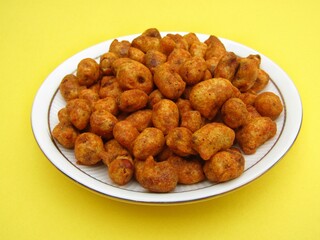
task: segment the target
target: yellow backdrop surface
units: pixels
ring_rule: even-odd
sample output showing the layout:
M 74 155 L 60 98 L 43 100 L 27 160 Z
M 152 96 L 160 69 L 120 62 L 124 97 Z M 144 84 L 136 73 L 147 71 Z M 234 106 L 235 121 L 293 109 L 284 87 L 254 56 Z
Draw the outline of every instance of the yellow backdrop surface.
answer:
M 97 1 L 69 0 L 41 1 L 37 0 L 11 1 L 0 0 L 0 108 L 0 239 L 140 239 L 300 239 L 320 239 L 320 195 L 319 122 L 319 99 L 320 82 L 319 78 L 320 34 L 319 22 L 320 2 L 313 0 L 281 1 L 277 0 L 261 1 L 213 1 L 209 0 L 119 1 L 101 0 Z M 30 121 L 31 108 L 36 93 L 44 80 L 58 65 L 71 56 L 90 46 L 112 38 L 141 32 L 150 27 L 155 27 L 162 31 L 181 31 L 211 34 L 236 41 L 255 49 L 278 63 L 290 76 L 300 93 L 303 105 L 303 123 L 299 136 L 291 149 L 276 166 L 252 183 L 230 194 L 203 202 L 176 206 L 146 206 L 123 203 L 94 194 L 71 181 L 54 167 L 42 153 L 33 137 Z

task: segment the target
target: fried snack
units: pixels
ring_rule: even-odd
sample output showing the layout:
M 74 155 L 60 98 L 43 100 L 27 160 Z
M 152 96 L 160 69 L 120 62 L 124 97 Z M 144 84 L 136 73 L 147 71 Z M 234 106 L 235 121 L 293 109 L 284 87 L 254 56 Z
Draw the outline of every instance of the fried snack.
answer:
M 169 157 L 167 160 L 175 169 L 177 173 L 178 177 L 178 183 L 188 185 L 198 183 L 204 180 L 205 176 L 203 170 L 202 163 L 200 159 L 195 157 L 190 159 L 185 159 L 181 157 L 172 155 L 174 156 Z
M 99 157 L 102 159 L 103 163 L 107 166 L 109 166 L 111 162 L 120 157 L 132 158 L 128 150 L 123 147 L 117 140 L 113 139 L 107 141 L 104 146 L 104 151 L 102 151 L 99 153 Z
M 249 123 L 252 119 L 257 117 L 261 117 L 261 116 L 257 110 L 256 110 L 254 106 L 250 105 L 246 105 L 247 111 L 248 112 L 247 117 L 245 121 L 245 124 Z
M 180 67 L 185 61 L 191 57 L 191 55 L 186 49 L 180 48 L 174 48 L 174 49 L 170 54 L 167 59 L 168 64 L 169 64 L 174 71 L 178 71 Z
M 214 71 L 218 64 L 220 60 L 218 57 L 212 57 L 208 59 L 206 59 L 206 61 L 207 69 L 209 70 L 212 76 L 214 76 Z
M 113 76 L 104 76 L 101 80 L 100 88 L 99 90 L 99 94 L 100 98 L 112 97 L 116 99 L 117 100 L 120 96 L 123 91 L 121 88 L 119 83 L 117 79 Z
M 128 57 L 133 60 L 137 61 L 143 64 L 145 64 L 145 53 L 144 53 L 139 49 L 134 47 L 130 47 L 128 51 Z
M 143 108 L 147 105 L 149 97 L 148 96 L 145 92 L 139 89 L 130 89 L 132 90 L 127 90 L 123 92 L 120 96 L 119 101 L 119 109 L 124 112 L 134 112 Z
M 130 182 L 134 174 L 134 166 L 133 162 L 131 158 L 125 157 L 121 156 L 123 157 L 118 157 L 108 165 L 108 172 L 109 176 L 113 182 L 121 186 L 122 186 Z
M 140 110 L 129 115 L 126 119 L 126 121 L 130 122 L 139 132 L 142 132 L 145 128 L 150 127 L 152 127 L 152 110 L 148 109 L 143 109 L 145 110 Z
M 207 80 L 213 78 L 213 76 L 209 70 L 207 68 L 204 73 L 203 80 Z
M 99 100 L 100 98 L 98 93 L 91 89 L 86 89 L 82 90 L 79 94 L 79 98 L 81 99 L 85 99 L 88 100 L 89 104 L 90 102 L 90 107 L 92 108 L 95 102 Z
M 137 179 L 141 185 L 143 187 L 151 192 L 157 192 L 162 193 L 169 192 L 175 189 L 178 182 L 178 176 L 175 169 L 168 161 L 156 162 L 152 156 L 149 156 L 146 160 L 142 167 L 139 171 Z
M 150 50 L 146 52 L 145 57 L 145 65 L 149 68 L 152 73 L 154 73 L 154 69 L 159 65 L 165 63 L 167 59 L 167 56 L 163 53 L 159 51 L 155 50 Z
M 126 62 L 126 61 L 119 65 L 116 69 L 116 76 L 118 80 L 120 87 L 124 90 L 139 89 L 143 91 L 147 94 L 151 93 L 153 89 L 153 86 L 152 75 L 150 71 L 146 66 L 139 62 L 130 59 L 131 61 Z M 113 62 L 117 64 L 117 60 Z
M 116 123 L 113 129 L 113 135 L 116 140 L 123 146 L 131 152 L 132 152 L 133 143 L 136 138 L 138 137 L 139 133 L 139 131 L 135 128 L 131 122 L 124 120 Z
M 207 160 L 211 158 L 214 154 L 221 150 L 224 150 L 229 148 L 233 145 L 235 137 L 235 133 L 232 129 L 221 123 L 212 122 L 205 125 L 195 132 L 193 133 L 192 138 L 192 145 L 193 149 L 197 151 L 203 160 Z
M 221 113 L 222 119 L 225 124 L 231 128 L 235 129 L 245 124 L 247 118 L 248 112 L 246 105 L 240 98 L 229 98 L 223 105 L 221 109 Z
M 165 145 L 159 154 L 156 155 L 156 161 L 158 161 L 158 162 L 167 160 L 168 158 L 174 155 L 173 151 L 166 145 Z
M 176 44 L 173 39 L 168 36 L 164 36 L 164 37 L 160 39 L 160 47 L 159 51 L 163 53 L 167 56 L 170 55 L 171 52 L 175 49 L 176 45 Z
M 54 128 L 52 131 L 52 136 L 64 147 L 68 149 L 70 149 L 74 148 L 75 143 L 76 139 L 79 134 L 79 133 L 72 125 L 65 122 L 59 122 Z
M 186 41 L 188 45 L 188 46 L 190 50 L 190 46 L 194 43 L 200 43 L 200 41 L 196 34 L 194 33 L 190 32 L 184 35 L 183 36 L 183 37 Z
M 143 169 L 145 162 L 145 160 L 140 160 L 136 158 L 133 160 L 134 166 L 134 177 L 136 181 L 140 184 L 142 177 L 143 173 Z
M 179 49 L 180 48 L 186 50 L 188 50 L 188 44 L 187 40 L 183 36 L 179 34 L 174 34 L 170 33 L 165 36 L 167 36 L 171 38 L 175 43 L 175 48 Z
M 256 80 L 258 76 L 259 68 L 259 63 L 255 58 L 251 58 L 247 57 L 248 58 L 241 58 L 239 61 L 239 67 L 237 71 L 235 76 L 232 81 L 232 84 L 236 87 L 242 92 L 246 92 L 247 91 L 254 85 Z
M 101 159 L 99 155 L 104 149 L 104 147 L 103 142 L 101 138 L 95 134 L 90 132 L 84 132 L 86 133 L 81 133 L 77 138 L 75 142 L 74 153 L 75 151 L 75 157 L 77 161 L 78 164 L 87 165 L 94 165 L 101 161 Z
M 172 129 L 179 126 L 179 111 L 177 105 L 172 101 L 167 99 L 163 99 L 153 106 L 152 122 L 154 126 L 162 131 L 164 135 L 168 134 L 168 132 Z
M 171 68 L 169 64 L 165 63 L 157 66 L 154 71 L 154 75 L 153 79 L 155 84 L 158 88 L 161 93 L 167 98 L 173 100 L 178 99 L 182 94 L 185 89 L 186 85 L 186 84 L 182 79 L 180 75 Z
M 115 125 L 118 121 L 116 117 L 106 110 L 96 110 L 91 114 L 90 121 L 91 132 L 92 132 L 104 138 L 108 139 L 112 138 L 113 129 Z
M 79 98 L 68 101 L 66 107 L 70 122 L 79 130 L 82 130 L 86 128 L 90 120 L 91 113 L 91 109 L 90 104 L 88 101 L 89 100 L 81 99 L 80 100 Z
M 58 112 L 58 118 L 59 122 L 63 123 L 72 124 L 69 119 L 68 112 L 67 113 L 67 108 L 65 107 L 63 108 L 61 108 Z
M 186 87 L 182 95 L 181 94 L 181 98 L 189 100 L 190 96 L 190 93 L 193 87 L 194 86 L 189 86 L 191 85 L 187 86 Z
M 143 130 L 138 136 L 133 143 L 133 154 L 135 158 L 141 159 L 145 159 L 150 156 L 156 156 L 162 149 L 165 143 L 165 139 L 163 134 L 162 131 L 156 128 L 152 127 Z
M 133 39 L 131 46 L 139 49 L 143 52 L 145 53 L 149 51 L 150 50 L 159 50 L 160 48 L 160 40 L 158 37 L 154 37 L 146 35 L 141 35 Z
M 245 92 L 240 94 L 239 97 L 246 105 L 253 105 L 257 96 L 257 94 L 253 92 L 249 91 L 250 92 Z
M 101 98 L 93 104 L 93 108 L 92 109 L 93 111 L 100 110 L 105 110 L 109 111 L 112 115 L 117 116 L 119 112 L 118 105 L 116 99 L 113 97 L 104 97 L 106 98 Z
M 128 57 L 128 52 L 131 45 L 132 44 L 128 41 L 124 40 L 119 42 L 119 40 L 115 39 L 114 39 L 110 45 L 109 49 L 109 53 L 110 52 L 114 53 L 121 58 L 124 57 Z
M 215 78 L 203 81 L 195 85 L 192 89 L 190 93 L 190 102 L 193 108 L 201 113 L 202 116 L 211 120 L 215 117 L 218 111 L 224 102 L 230 98 L 234 97 L 238 94 L 238 90 L 233 86 L 229 80 L 221 78 Z
M 160 39 L 161 39 L 161 35 L 158 29 L 156 28 L 148 28 L 150 29 L 146 29 L 141 35 L 145 36 L 154 37 Z
M 107 52 L 100 56 L 100 61 L 99 66 L 100 64 L 100 69 L 103 75 L 112 75 L 113 73 L 112 63 L 117 59 L 120 57 L 115 53 L 111 52 Z
M 78 77 L 80 85 L 89 87 L 90 86 L 97 82 L 100 76 L 100 69 L 99 65 L 94 59 L 90 58 L 85 58 L 80 61 L 77 67 L 77 71 L 76 76 Z
M 280 99 L 277 95 L 272 92 L 263 92 L 256 97 L 254 104 L 254 106 L 259 113 L 263 116 L 269 117 L 273 120 L 275 120 L 280 115 L 283 110 L 283 106 Z
M 252 154 L 256 152 L 257 148 L 263 144 L 268 140 L 274 136 L 275 136 L 277 130 L 277 126 L 275 122 L 274 122 L 268 117 L 257 117 L 252 119 L 245 125 L 239 130 L 236 133 L 236 139 L 244 153 L 247 154 Z
M 205 71 L 207 70 L 207 66 L 205 60 L 201 57 L 191 57 L 182 63 L 179 69 L 179 73 L 183 80 L 189 85 L 193 85 L 201 81 L 204 77 Z
M 179 116 L 181 117 L 185 112 L 192 111 L 193 109 L 189 100 L 188 99 L 184 99 L 180 98 L 176 101 L 176 104 L 179 110 Z
M 183 157 L 191 155 L 196 155 L 197 153 L 192 147 L 192 133 L 189 129 L 182 127 L 177 127 L 171 130 L 170 130 L 166 137 L 166 145 L 176 154 Z
M 156 89 L 149 94 L 148 107 L 152 109 L 155 104 L 160 101 L 160 100 L 165 98 L 161 92 L 160 93 L 159 89 Z
M 243 173 L 244 169 L 245 160 L 243 156 L 240 152 L 228 149 L 227 150 L 221 151 L 212 156 L 209 160 L 205 162 L 203 168 L 205 175 L 208 180 L 216 183 L 225 182 L 238 177 Z
M 255 92 L 259 92 L 265 88 L 269 82 L 270 78 L 269 75 L 265 71 L 260 68 L 259 67 L 258 74 L 258 75 L 256 80 L 254 84 L 250 89 L 251 90 Z
M 239 65 L 238 58 L 233 52 L 228 52 L 223 56 L 222 56 L 218 64 L 214 70 L 214 77 L 217 78 L 223 78 L 227 79 L 231 81 L 233 78 Z
M 226 54 L 226 49 L 224 45 L 220 40 L 220 39 L 215 36 L 211 35 L 205 42 L 205 45 L 206 43 L 208 47 L 205 55 L 205 59 L 207 60 L 213 57 L 216 57 L 220 59 L 222 56 Z
M 203 120 L 199 111 L 185 111 L 181 116 L 181 122 L 180 126 L 188 129 L 192 132 L 194 132 L 201 128 L 203 125 Z
M 78 98 L 80 91 L 86 88 L 85 86 L 81 86 L 79 83 L 79 81 L 78 77 L 72 74 L 67 74 L 62 80 L 59 86 L 59 89 L 61 94 L 63 98 L 67 101 L 77 98 Z
M 194 42 L 191 44 L 189 44 L 189 51 L 191 55 L 191 56 L 195 57 L 199 57 L 204 58 L 208 47 L 205 43 L 199 42 Z

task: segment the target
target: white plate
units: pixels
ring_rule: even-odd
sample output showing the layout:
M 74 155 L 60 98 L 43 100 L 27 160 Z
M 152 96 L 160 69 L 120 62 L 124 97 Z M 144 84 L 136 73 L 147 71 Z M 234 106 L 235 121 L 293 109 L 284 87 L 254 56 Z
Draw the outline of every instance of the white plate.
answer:
M 100 43 L 82 51 L 68 59 L 56 68 L 45 80 L 38 91 L 35 97 L 32 109 L 31 120 L 32 127 L 35 138 L 46 157 L 62 172 L 76 182 L 97 193 L 120 200 L 138 203 L 151 204 L 167 204 L 184 203 L 202 200 L 218 196 L 236 189 L 252 181 L 267 171 L 285 155 L 294 142 L 299 132 L 302 121 L 302 105 L 298 91 L 289 77 L 280 67 L 271 60 L 262 54 L 250 48 L 238 43 L 225 39 L 220 38 L 227 50 L 244 57 L 250 54 L 259 54 L 261 57 L 261 68 L 268 72 L 271 78 L 271 82 L 267 86 L 266 91 L 272 91 L 279 95 L 284 105 L 284 110 L 280 116 L 276 121 L 278 129 L 276 136 L 259 148 L 256 154 L 252 155 L 245 155 L 246 160 L 244 173 L 239 177 L 231 181 L 225 183 L 215 184 L 205 181 L 197 184 L 185 186 L 181 185 L 177 186 L 174 192 L 161 194 L 148 192 L 137 183 L 133 181 L 122 187 L 113 184 L 109 177 L 105 166 L 86 167 L 88 166 L 77 165 L 72 150 L 66 150 L 54 141 L 51 135 L 51 131 L 58 122 L 57 113 L 61 108 L 65 106 L 65 102 L 58 90 L 60 82 L 65 75 L 75 72 L 78 64 L 81 59 L 90 57 L 99 60 L 100 55 L 108 51 L 111 40 Z M 139 35 L 131 35 L 117 38 L 119 40 L 127 40 L 131 41 Z M 196 34 L 202 42 L 210 36 L 202 34 Z M 161 32 L 163 37 L 168 32 Z

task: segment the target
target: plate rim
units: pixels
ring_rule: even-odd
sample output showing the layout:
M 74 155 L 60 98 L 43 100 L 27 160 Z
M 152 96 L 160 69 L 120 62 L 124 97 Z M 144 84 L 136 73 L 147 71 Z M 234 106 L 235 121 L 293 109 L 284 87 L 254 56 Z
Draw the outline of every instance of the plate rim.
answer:
M 104 41 L 89 47 L 75 54 L 64 61 L 55 68 L 43 81 L 34 98 L 30 118 L 33 135 L 39 147 L 48 160 L 61 172 L 69 178 L 87 189 L 104 196 L 118 200 L 133 203 L 169 205 L 176 204 L 196 202 L 220 196 L 236 190 L 252 182 L 268 171 L 277 163 L 278 163 L 291 148 L 295 142 L 302 126 L 303 112 L 301 97 L 294 83 L 285 71 L 277 64 L 263 54 L 247 46 L 229 39 L 218 37 L 226 45 L 231 45 L 247 51 L 253 54 L 259 54 L 262 60 L 261 63 L 262 68 L 272 67 L 273 72 L 266 70 L 272 79 L 273 74 L 282 76 L 285 81 L 281 82 L 277 82 L 276 87 L 280 83 L 281 89 L 285 88 L 290 90 L 285 92 L 278 90 L 284 95 L 282 99 L 287 99 L 288 92 L 296 97 L 290 100 L 290 104 L 284 103 L 286 107 L 292 104 L 293 99 L 296 106 L 295 112 L 298 116 L 298 120 L 289 118 L 294 112 L 285 112 L 289 115 L 284 123 L 283 132 L 286 128 L 286 135 L 281 137 L 281 139 L 286 136 L 290 138 L 284 149 L 279 149 L 279 144 L 277 147 L 278 154 L 277 159 L 268 164 L 263 161 L 261 161 L 254 166 L 261 170 L 252 175 L 252 169 L 246 174 L 251 178 L 240 177 L 235 180 L 220 184 L 215 189 L 214 195 L 207 187 L 204 195 L 203 191 L 195 190 L 200 195 L 195 198 L 191 196 L 186 197 L 184 192 L 174 192 L 162 194 L 145 192 L 141 193 L 134 192 L 130 194 L 127 190 L 116 188 L 109 186 L 102 191 L 97 183 L 85 178 L 78 173 L 74 173 L 70 177 L 70 173 L 66 170 L 75 166 L 68 166 L 67 161 L 63 162 L 57 162 L 54 158 L 57 153 L 52 155 L 52 147 L 45 144 L 54 144 L 49 129 L 45 128 L 46 132 L 37 126 L 38 119 L 38 115 L 44 111 L 49 119 L 49 108 L 45 111 L 42 99 L 46 96 L 46 89 L 50 89 L 55 87 L 55 92 L 67 70 L 70 74 L 70 69 L 82 59 L 88 57 L 97 58 L 109 49 L 107 47 L 114 39 L 123 40 L 133 39 L 141 34 L 132 34 L 111 39 Z M 238 184 L 226 191 L 221 189 L 225 186 L 235 182 L 237 179 Z M 208 38 L 210 34 L 194 33 L 200 38 Z M 288 136 L 287 128 L 294 126 L 294 133 Z M 188 32 L 160 32 L 162 36 L 170 33 L 185 34 Z M 60 75 L 60 79 L 53 81 L 53 77 L 58 78 Z M 228 48 L 227 51 L 232 51 Z

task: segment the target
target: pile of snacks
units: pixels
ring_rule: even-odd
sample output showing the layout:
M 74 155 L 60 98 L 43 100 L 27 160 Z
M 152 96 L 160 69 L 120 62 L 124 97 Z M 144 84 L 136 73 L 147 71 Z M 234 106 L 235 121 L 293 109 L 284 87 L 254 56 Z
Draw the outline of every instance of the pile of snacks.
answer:
M 110 178 L 118 185 L 124 185 L 134 179 L 150 192 L 170 192 L 179 184 L 195 184 L 206 179 L 213 182 L 224 182 L 238 177 L 243 173 L 245 162 L 243 154 L 254 154 L 256 149 L 276 134 L 277 127 L 274 121 L 283 111 L 283 106 L 278 96 L 271 92 L 261 92 L 269 82 L 269 75 L 260 68 L 260 55 L 250 55 L 242 58 L 232 52 L 228 52 L 222 42 L 216 37 L 212 35 L 202 43 L 194 33 L 183 34 L 168 34 L 162 37 L 158 29 L 150 28 L 130 42 L 114 40 L 111 44 L 108 51 L 101 56 L 99 62 L 89 57 L 80 61 L 75 74 L 65 75 L 60 84 L 60 93 L 66 101 L 66 106 L 58 112 L 59 123 L 53 128 L 52 135 L 57 142 L 66 148 L 73 149 L 78 164 L 89 165 L 106 164 Z M 236 149 L 235 142 L 240 148 Z

